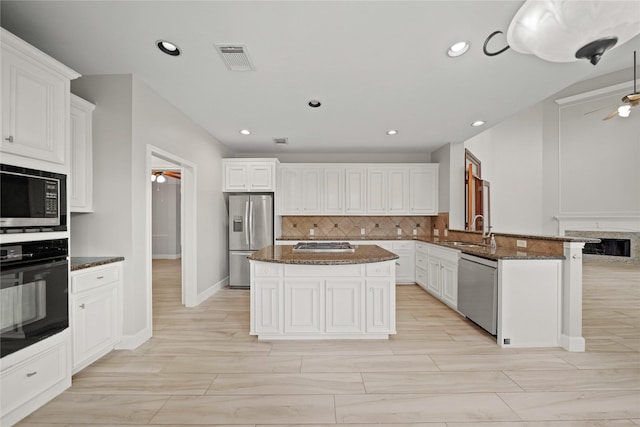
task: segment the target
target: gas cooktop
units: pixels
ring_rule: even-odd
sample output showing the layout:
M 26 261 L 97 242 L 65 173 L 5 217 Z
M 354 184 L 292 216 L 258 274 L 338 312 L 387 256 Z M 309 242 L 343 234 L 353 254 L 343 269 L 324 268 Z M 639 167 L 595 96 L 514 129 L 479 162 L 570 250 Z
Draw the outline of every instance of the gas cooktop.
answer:
M 330 252 L 338 253 L 345 252 L 355 252 L 355 247 L 347 242 L 311 242 L 307 243 L 299 243 L 294 246 L 293 252 L 300 252 L 313 253 Z

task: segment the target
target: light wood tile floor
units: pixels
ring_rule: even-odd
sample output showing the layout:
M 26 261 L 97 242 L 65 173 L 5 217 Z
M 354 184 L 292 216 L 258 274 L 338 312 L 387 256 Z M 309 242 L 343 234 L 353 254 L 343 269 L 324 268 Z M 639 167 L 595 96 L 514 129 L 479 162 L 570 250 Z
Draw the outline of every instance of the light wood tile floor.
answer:
M 195 309 L 180 306 L 179 262 L 163 260 L 154 262 L 154 337 L 135 351 L 114 351 L 74 377 L 73 387 L 20 423 L 21 427 L 160 425 L 308 426 L 347 425 L 351 426 L 506 427 L 620 427 L 640 425 L 640 267 L 588 264 L 584 265 L 584 334 L 588 342 L 586 353 L 570 353 L 560 349 L 499 349 L 494 339 L 415 286 L 398 286 L 397 293 L 398 334 L 388 341 L 367 341 L 259 342 L 249 335 L 248 291 L 224 289 Z

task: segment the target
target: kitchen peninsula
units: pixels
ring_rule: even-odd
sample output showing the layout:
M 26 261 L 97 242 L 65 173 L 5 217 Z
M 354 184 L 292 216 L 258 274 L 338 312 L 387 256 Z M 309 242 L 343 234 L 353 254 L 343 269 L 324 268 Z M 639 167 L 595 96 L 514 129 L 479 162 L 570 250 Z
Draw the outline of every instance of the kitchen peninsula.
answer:
M 387 339 L 390 334 L 395 334 L 395 271 L 397 255 L 376 245 L 353 245 L 340 252 L 309 252 L 291 245 L 268 246 L 249 256 L 251 268 L 250 313 L 251 320 L 250 333 L 264 339 Z

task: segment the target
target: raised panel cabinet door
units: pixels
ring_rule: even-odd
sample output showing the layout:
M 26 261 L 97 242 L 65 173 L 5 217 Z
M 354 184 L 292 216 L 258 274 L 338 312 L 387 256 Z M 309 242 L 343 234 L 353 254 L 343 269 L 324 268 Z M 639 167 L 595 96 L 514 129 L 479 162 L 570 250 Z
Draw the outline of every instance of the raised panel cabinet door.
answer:
M 298 332 L 303 333 L 321 333 L 322 313 L 321 309 L 322 305 L 321 296 L 322 280 L 316 279 L 284 279 L 285 320 L 284 329 L 286 333 Z
M 387 279 L 367 279 L 365 287 L 366 297 L 366 332 L 391 332 L 390 303 L 390 291 L 391 281 Z
M 346 214 L 366 214 L 366 168 L 347 168 L 345 171 L 345 210 Z
M 391 214 L 405 214 L 409 212 L 409 170 L 405 168 L 406 169 L 392 169 L 388 171 L 388 197 L 387 212 Z
M 288 168 L 282 167 L 280 171 L 280 178 L 278 184 L 278 188 L 277 195 L 280 214 L 287 215 L 298 215 L 302 213 L 302 179 L 301 169 L 297 168 Z
M 225 164 L 224 167 L 225 172 L 224 191 L 248 191 L 249 189 L 248 165 L 230 164 Z
M 3 48 L 2 53 L 2 114 L 3 134 L 0 143 L 0 151 L 55 163 L 64 164 L 66 160 L 66 136 L 67 116 L 69 109 L 68 101 L 69 80 L 60 75 L 28 61 L 21 56 Z
M 322 214 L 322 194 L 323 178 L 322 169 L 308 169 L 304 168 L 302 172 L 302 186 L 303 214 Z
M 442 290 L 442 299 L 448 304 L 454 308 L 457 308 L 457 289 L 458 285 L 457 272 L 458 267 L 457 264 L 448 262 L 441 262 L 441 274 L 440 274 Z
M 362 332 L 362 300 L 361 296 L 362 288 L 362 279 L 340 280 L 329 280 L 325 281 L 325 305 L 326 309 L 325 316 L 326 321 L 325 330 L 328 333 L 358 333 Z
M 410 284 L 414 283 L 415 279 L 415 253 L 407 251 L 398 251 L 394 251 L 399 257 L 396 261 L 396 282 L 399 284 Z
M 388 179 L 387 170 L 383 169 L 367 169 L 367 214 L 385 214 L 387 211 L 387 193 Z
M 268 164 L 252 164 L 248 165 L 249 185 L 249 189 L 255 191 L 274 191 L 274 165 L 270 163 Z
M 281 333 L 280 322 L 280 283 L 278 279 L 256 279 L 254 284 L 255 288 L 255 332 L 260 333 Z
M 413 214 L 428 215 L 438 215 L 438 169 L 437 165 L 429 165 L 428 167 L 412 168 L 410 172 L 409 199 L 409 213 Z
M 80 296 L 72 297 L 73 345 L 73 365 L 74 369 L 87 360 L 98 354 L 105 353 L 112 348 L 119 338 L 117 312 L 118 291 L 116 286 L 107 286 Z
M 345 172 L 344 168 L 324 168 L 324 183 L 323 194 L 324 198 L 323 209 L 323 213 L 328 214 L 345 214 Z
M 94 105 L 72 94 L 71 99 L 70 129 L 71 149 L 71 154 L 70 175 L 68 181 L 68 192 L 70 199 L 71 212 L 92 212 L 92 187 L 93 179 L 92 156 L 92 113 L 95 107 Z
M 440 261 L 429 256 L 428 260 L 427 281 L 427 289 L 433 294 L 439 297 L 441 296 L 441 291 L 440 268 Z

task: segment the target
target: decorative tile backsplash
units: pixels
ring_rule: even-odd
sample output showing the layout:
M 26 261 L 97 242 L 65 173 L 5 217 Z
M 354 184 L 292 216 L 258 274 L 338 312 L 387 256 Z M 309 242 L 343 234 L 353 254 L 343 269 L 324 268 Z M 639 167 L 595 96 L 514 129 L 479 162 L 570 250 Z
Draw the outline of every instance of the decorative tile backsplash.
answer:
M 320 238 L 340 239 L 361 236 L 361 229 L 364 229 L 364 236 L 370 238 L 397 238 L 400 228 L 400 236 L 407 237 L 413 236 L 413 232 L 415 228 L 418 237 L 427 237 L 431 235 L 431 218 L 426 216 L 283 216 L 281 224 L 282 238 L 310 238 L 310 230 L 314 229 L 314 238 Z

